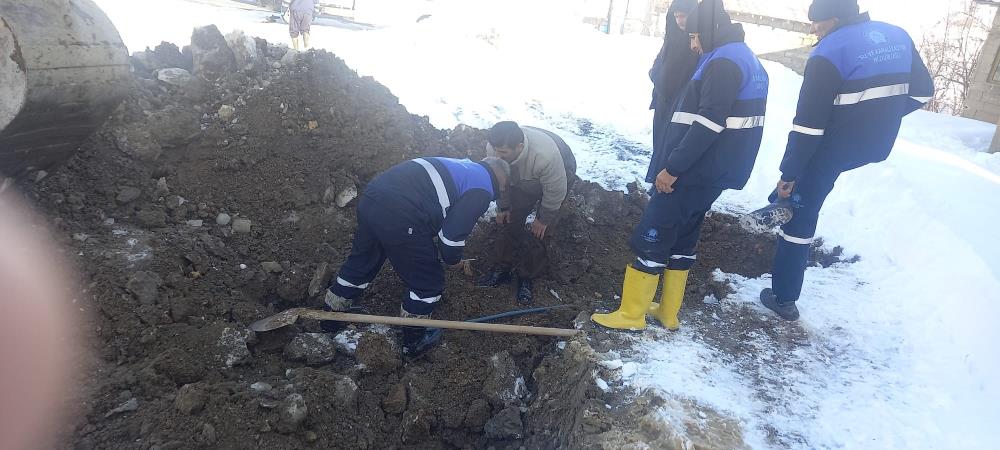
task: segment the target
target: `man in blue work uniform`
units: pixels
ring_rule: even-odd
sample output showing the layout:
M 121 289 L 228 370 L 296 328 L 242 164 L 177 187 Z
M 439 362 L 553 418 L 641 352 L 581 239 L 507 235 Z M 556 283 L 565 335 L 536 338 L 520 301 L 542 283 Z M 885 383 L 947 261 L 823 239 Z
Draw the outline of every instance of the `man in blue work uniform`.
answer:
M 745 44 L 742 25 L 731 23 L 725 11 L 699 11 L 698 16 L 702 47 L 705 52 L 702 62 L 679 100 L 666 133 L 666 145 L 655 149 L 646 180 L 655 184 L 656 191 L 629 243 L 637 259 L 627 267 L 620 309 L 609 314 L 593 314 L 592 321 L 609 328 L 638 330 L 645 329 L 647 312 L 669 329 L 679 329 L 677 315 L 682 303 L 689 270 L 697 259 L 695 249 L 706 212 L 725 189 L 742 189 L 748 180 L 761 143 L 769 80 L 766 72 L 750 48 Z M 661 304 L 651 304 L 662 274 L 663 281 Z M 703 2 L 704 7 L 711 9 L 721 2 Z
M 778 197 L 787 198 L 794 193 L 798 201 L 792 220 L 781 227 L 773 270 L 772 288 L 763 290 L 760 296 L 762 303 L 786 320 L 795 320 L 800 316 L 795 303 L 799 299 L 809 252 L 816 228 L 820 209 L 841 173 L 869 164 L 886 160 L 893 146 L 903 117 L 925 105 L 934 94 L 933 82 L 911 38 L 903 29 L 886 23 L 871 21 L 867 13 L 860 14 L 857 0 L 815 0 L 809 11 L 814 33 L 821 37 L 807 64 L 793 127 L 780 168 L 782 174 L 777 186 Z
M 387 258 L 409 289 L 401 309 L 401 317 L 428 318 L 441 298 L 446 280 L 441 262 L 453 269 L 463 269 L 462 258 L 465 242 L 478 220 L 506 189 L 510 175 L 510 165 L 498 158 L 487 158 L 480 162 L 445 158 L 429 157 L 405 162 L 391 168 L 370 181 L 357 206 L 358 227 L 353 240 L 351 253 L 328 290 L 325 301 L 330 310 L 341 311 L 348 309 L 375 277 Z M 403 336 L 404 352 L 414 354 L 426 333 L 425 328 L 404 328 Z

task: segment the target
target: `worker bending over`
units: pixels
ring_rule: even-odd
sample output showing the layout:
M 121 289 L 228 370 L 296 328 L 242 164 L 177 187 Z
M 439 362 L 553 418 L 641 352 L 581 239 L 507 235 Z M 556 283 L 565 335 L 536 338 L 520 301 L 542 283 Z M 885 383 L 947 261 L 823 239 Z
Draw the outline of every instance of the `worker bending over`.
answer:
M 498 157 L 510 163 L 512 175 L 510 193 L 500 200 L 497 223 L 504 226 L 496 240 L 496 252 L 493 270 L 479 281 L 479 287 L 494 287 L 511 281 L 514 271 L 518 279 L 516 298 L 522 304 L 530 304 L 533 299 L 533 280 L 543 274 L 549 263 L 546 246 L 546 237 L 551 236 L 560 221 L 563 206 L 576 179 L 576 160 L 569 146 L 557 135 L 547 130 L 519 125 L 514 122 L 499 122 L 488 131 L 487 155 Z M 525 224 L 527 217 L 535 211 L 535 218 L 528 231 Z
M 463 269 L 462 258 L 466 240 L 479 219 L 506 188 L 510 174 L 510 165 L 498 158 L 487 158 L 480 162 L 445 158 L 429 157 L 405 162 L 395 166 L 373 179 L 366 188 L 357 206 L 357 227 L 350 254 L 328 291 L 325 302 L 332 311 L 346 311 L 369 285 L 387 259 L 409 289 L 401 309 L 401 317 L 428 318 L 442 298 L 445 276 L 441 262 L 453 269 Z M 426 332 L 425 328 L 407 327 L 403 333 L 404 353 L 413 355 L 426 349 L 418 348 Z

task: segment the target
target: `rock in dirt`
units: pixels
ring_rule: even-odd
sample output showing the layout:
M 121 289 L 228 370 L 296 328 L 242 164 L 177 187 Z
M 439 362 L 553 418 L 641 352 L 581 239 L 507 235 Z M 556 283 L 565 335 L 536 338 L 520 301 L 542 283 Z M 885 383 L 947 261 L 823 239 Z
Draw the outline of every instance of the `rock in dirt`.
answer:
M 273 389 L 271 385 L 267 383 L 263 382 L 256 382 L 250 385 L 251 391 L 258 393 L 262 393 L 271 391 Z
M 334 384 L 334 399 L 337 403 L 337 404 L 346 408 L 353 406 L 357 400 L 358 387 L 355 381 L 349 377 L 345 376 L 341 376 Z
M 180 388 L 175 398 L 174 405 L 178 411 L 186 415 L 198 414 L 204 407 L 208 398 L 208 394 L 200 384 L 186 384 Z
M 307 418 L 308 410 L 305 400 L 301 394 L 296 393 L 288 395 L 279 407 L 279 420 L 277 426 L 278 431 L 284 433 L 291 433 L 297 430 L 302 422 Z
M 429 411 L 421 410 L 409 410 L 403 415 L 401 424 L 402 432 L 402 442 L 405 444 L 414 444 L 422 442 L 426 440 L 430 434 L 433 424 L 434 417 Z
M 330 276 L 328 263 L 323 262 L 319 264 L 315 271 L 312 279 L 309 284 L 308 293 L 309 297 L 314 297 L 327 288 Z
M 252 331 L 245 329 L 238 329 L 227 327 L 223 329 L 220 337 L 217 342 L 217 348 L 219 352 L 218 357 L 226 368 L 230 368 L 234 366 L 248 363 L 251 359 L 251 354 L 248 347 L 248 343 L 254 340 L 255 336 Z
M 118 194 L 116 197 L 116 201 L 121 204 L 127 204 L 137 199 L 141 196 L 141 190 L 137 188 L 133 187 L 121 187 L 118 192 Z
M 156 76 L 157 80 L 171 86 L 183 89 L 187 88 L 194 79 L 193 75 L 189 71 L 179 68 L 167 68 L 156 71 Z
M 295 337 L 284 349 L 284 356 L 289 359 L 295 361 L 305 361 L 307 365 L 315 366 L 325 364 L 333 361 L 336 356 L 336 349 L 335 342 L 327 334 L 321 333 L 303 333 Z
M 212 424 L 205 423 L 202 428 L 201 437 L 203 443 L 210 445 L 217 443 L 217 433 L 215 428 Z
M 487 437 L 494 439 L 521 439 L 524 435 L 524 430 L 519 408 L 515 407 L 509 407 L 502 410 L 486 423 L 484 429 Z
M 193 73 L 211 81 L 217 80 L 230 73 L 234 72 L 238 69 L 235 54 L 215 24 L 195 29 L 191 39 L 191 50 L 193 58 Z
M 147 47 L 145 51 L 134 52 L 132 58 L 132 64 L 136 69 L 136 73 L 143 76 L 161 69 L 170 68 L 178 68 L 187 70 L 191 68 L 191 62 L 189 57 L 184 55 L 176 45 L 168 42 L 162 42 L 152 50 Z
M 232 225 L 232 229 L 234 233 L 250 233 L 252 228 L 252 222 L 248 219 L 241 218 L 233 220 Z
M 145 271 L 141 271 L 134 274 L 129 280 L 126 285 L 126 289 L 143 305 L 153 305 L 156 301 L 158 297 L 158 290 L 163 280 L 155 273 Z
M 169 106 L 163 110 L 154 112 L 147 121 L 147 126 L 151 134 L 160 145 L 165 148 L 183 147 L 200 134 L 200 114 L 191 109 L 177 106 Z
M 281 59 L 279 63 L 283 66 L 288 66 L 296 62 L 299 58 L 301 52 L 293 49 L 289 49 Z
M 335 199 L 335 203 L 338 207 L 343 208 L 347 206 L 353 200 L 358 197 L 358 191 L 356 186 L 352 184 L 337 194 Z
M 399 414 L 406 410 L 407 402 L 407 392 L 405 383 L 399 383 L 390 388 L 388 394 L 383 399 L 381 403 L 383 411 L 389 414 Z
M 235 108 L 229 105 L 222 105 L 218 111 L 218 115 L 220 119 L 225 122 L 228 122 L 232 120 L 235 114 Z
M 193 219 L 195 220 L 190 220 L 186 221 L 186 223 L 189 227 L 198 228 L 199 228 L 203 226 L 203 220 L 199 219 Z
M 528 392 L 524 379 L 511 355 L 506 350 L 492 356 L 490 360 L 491 369 L 488 377 L 483 386 L 483 393 L 494 408 L 499 409 L 519 403 Z
M 484 426 L 490 418 L 491 410 L 489 402 L 483 399 L 477 399 L 470 404 L 463 423 L 464 426 L 474 431 L 478 431 L 482 430 Z
M 169 187 L 167 181 L 165 177 L 162 177 L 157 180 L 156 185 L 154 192 L 154 197 L 161 197 L 166 196 L 169 192 Z
M 225 226 L 230 224 L 231 220 L 232 220 L 230 215 L 225 213 L 221 213 L 217 215 L 216 219 L 216 223 L 221 226 Z
M 267 262 L 263 262 L 259 265 L 261 265 L 261 269 L 268 273 L 282 273 L 284 270 L 283 266 L 277 262 L 269 261 Z
M 167 217 L 165 212 L 157 209 L 143 209 L 137 214 L 136 218 L 139 224 L 147 228 L 161 228 L 166 226 Z
M 162 153 L 162 147 L 146 126 L 134 126 L 119 127 L 113 130 L 114 144 L 118 150 L 125 154 L 147 163 L 155 161 Z M 127 203 L 132 200 L 123 201 L 123 199 L 118 199 L 119 203 Z
M 368 331 L 363 334 L 359 340 L 356 352 L 356 358 L 366 369 L 378 374 L 384 374 L 393 372 L 402 365 L 401 353 L 401 349 L 395 338 L 389 335 L 387 329 L 385 332 L 373 331 Z
M 259 69 L 262 64 L 263 59 L 255 39 L 246 35 L 242 30 L 235 30 L 225 36 L 226 42 L 234 54 L 237 68 L 244 70 L 254 70 Z
M 107 418 L 121 413 L 130 412 L 138 410 L 139 406 L 138 400 L 136 398 L 132 398 L 105 414 L 105 418 Z
M 333 203 L 342 208 L 346 207 L 353 200 L 358 197 L 358 189 L 353 179 L 344 173 L 337 173 L 331 180 L 329 185 L 323 194 L 323 203 Z

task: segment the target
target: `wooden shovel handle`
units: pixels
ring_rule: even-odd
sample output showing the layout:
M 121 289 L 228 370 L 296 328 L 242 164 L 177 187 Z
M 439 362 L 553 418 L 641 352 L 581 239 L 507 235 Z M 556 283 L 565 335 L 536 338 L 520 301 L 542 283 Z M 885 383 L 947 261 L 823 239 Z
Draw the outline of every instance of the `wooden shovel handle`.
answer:
M 324 320 L 359 323 L 380 324 L 399 326 L 408 326 L 494 332 L 533 335 L 571 337 L 579 334 L 577 330 L 569 329 L 508 325 L 500 324 L 437 320 L 381 316 L 307 310 L 300 313 L 299 317 L 317 320 Z

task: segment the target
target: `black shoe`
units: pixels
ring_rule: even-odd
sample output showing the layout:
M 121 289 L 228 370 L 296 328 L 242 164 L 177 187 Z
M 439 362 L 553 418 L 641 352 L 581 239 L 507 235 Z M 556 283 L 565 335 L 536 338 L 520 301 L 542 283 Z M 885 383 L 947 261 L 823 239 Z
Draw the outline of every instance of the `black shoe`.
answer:
M 533 280 L 526 278 L 519 278 L 517 292 L 517 301 L 522 305 L 529 305 L 533 303 Z
M 761 303 L 766 307 L 776 313 L 782 318 L 789 321 L 796 321 L 800 316 L 796 306 L 795 302 L 779 303 L 776 296 L 771 288 L 767 288 L 761 291 L 760 296 Z
M 511 270 L 493 270 L 480 278 L 476 284 L 477 287 L 488 288 L 496 287 L 503 284 L 509 283 L 512 278 Z
M 324 333 L 328 333 L 337 334 L 344 330 L 348 324 L 347 322 L 334 321 L 330 321 L 320 321 L 320 328 Z
M 432 329 L 421 327 L 402 327 L 402 339 L 403 355 L 411 358 L 416 357 L 428 351 L 440 343 L 442 334 L 439 329 Z
M 740 216 L 738 220 L 741 227 L 746 231 L 751 233 L 760 234 L 766 233 L 791 221 L 794 214 L 793 206 L 791 201 L 787 199 L 782 199 L 765 207 L 747 214 Z
M 337 334 L 344 330 L 349 324 L 348 322 L 323 320 L 325 321 L 320 321 L 320 328 L 323 332 Z M 341 312 L 355 314 L 362 314 L 366 315 L 370 313 L 365 308 L 358 306 L 351 306 L 347 311 L 331 311 L 329 307 L 325 308 L 327 311 L 336 312 Z

